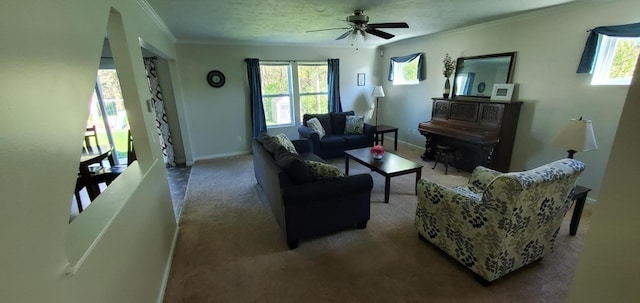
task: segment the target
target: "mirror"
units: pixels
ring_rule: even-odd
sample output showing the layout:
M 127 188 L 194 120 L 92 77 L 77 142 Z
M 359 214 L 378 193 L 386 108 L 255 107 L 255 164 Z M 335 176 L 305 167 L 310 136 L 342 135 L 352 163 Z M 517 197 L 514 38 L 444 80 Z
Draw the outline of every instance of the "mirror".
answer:
M 461 57 L 457 59 L 456 67 L 453 86 L 452 98 L 474 97 L 475 98 L 490 98 L 494 84 L 499 84 L 512 83 L 512 77 L 515 60 L 515 52 L 508 53 L 503 53 L 486 55 L 469 57 Z

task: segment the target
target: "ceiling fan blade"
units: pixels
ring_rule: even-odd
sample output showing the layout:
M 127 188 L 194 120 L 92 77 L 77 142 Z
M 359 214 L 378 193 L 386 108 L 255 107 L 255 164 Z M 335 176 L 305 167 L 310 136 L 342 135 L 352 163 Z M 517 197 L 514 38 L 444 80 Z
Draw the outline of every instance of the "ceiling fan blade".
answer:
M 336 40 L 340 40 L 345 38 L 351 34 L 352 32 L 352 30 L 350 30 L 346 32 L 337 38 L 336 39 Z
M 365 31 L 370 34 L 386 39 L 390 39 L 394 37 L 395 37 L 395 35 L 385 32 L 372 28 L 367 28 Z
M 345 29 L 349 29 L 349 27 L 340 27 L 336 28 L 329 28 L 325 29 L 311 30 L 305 31 L 308 32 L 312 32 L 325 31 L 332 30 Z
M 393 23 L 369 23 L 367 26 L 371 28 L 409 28 L 408 24 L 404 22 L 395 22 Z

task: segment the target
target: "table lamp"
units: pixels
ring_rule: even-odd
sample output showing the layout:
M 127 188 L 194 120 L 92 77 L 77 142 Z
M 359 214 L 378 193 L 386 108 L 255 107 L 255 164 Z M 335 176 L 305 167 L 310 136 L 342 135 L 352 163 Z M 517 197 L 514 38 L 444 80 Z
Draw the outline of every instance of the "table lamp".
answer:
M 371 96 L 376 97 L 376 127 L 378 124 L 378 109 L 379 111 L 378 105 L 379 101 L 379 97 L 383 97 L 385 96 L 384 91 L 382 86 L 375 86 L 373 91 L 372 92 Z
M 572 119 L 563 126 L 555 137 L 551 140 L 550 144 L 554 146 L 566 148 L 568 153 L 568 158 L 573 159 L 574 152 L 582 152 L 597 149 L 597 146 L 592 126 L 592 120 L 583 120 L 581 116 L 579 119 Z

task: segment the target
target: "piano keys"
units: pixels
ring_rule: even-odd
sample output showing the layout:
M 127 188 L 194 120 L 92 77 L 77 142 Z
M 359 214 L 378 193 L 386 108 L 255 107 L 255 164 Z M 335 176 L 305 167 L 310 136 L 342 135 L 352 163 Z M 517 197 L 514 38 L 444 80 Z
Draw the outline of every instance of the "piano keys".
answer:
M 503 172 L 508 172 L 516 133 L 520 109 L 522 102 L 497 102 L 482 98 L 474 99 L 455 99 L 433 98 L 432 115 L 431 121 L 419 123 L 418 129 L 425 138 L 425 151 L 422 156 L 422 160 L 433 160 L 436 144 L 446 144 L 455 146 L 457 150 L 457 161 L 458 168 L 469 172 L 479 165 L 487 167 Z

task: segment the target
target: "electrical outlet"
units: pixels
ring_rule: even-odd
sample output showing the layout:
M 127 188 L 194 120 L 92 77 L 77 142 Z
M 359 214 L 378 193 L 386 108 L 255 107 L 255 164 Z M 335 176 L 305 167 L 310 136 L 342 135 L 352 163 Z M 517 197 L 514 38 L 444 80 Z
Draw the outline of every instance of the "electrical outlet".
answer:
M 241 136 L 237 136 L 237 138 L 238 142 L 242 142 L 242 137 Z

